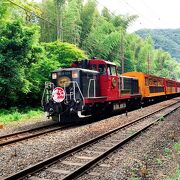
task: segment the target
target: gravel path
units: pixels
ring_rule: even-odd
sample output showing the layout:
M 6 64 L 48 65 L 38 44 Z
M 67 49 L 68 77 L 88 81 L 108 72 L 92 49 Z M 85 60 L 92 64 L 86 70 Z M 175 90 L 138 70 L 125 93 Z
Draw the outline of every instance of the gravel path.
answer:
M 128 113 L 127 118 L 124 114 L 115 116 L 101 121 L 75 128 L 70 129 L 65 131 L 60 131 L 36 138 L 25 141 L 19 142 L 15 144 L 6 146 L 0 149 L 0 177 L 6 176 L 10 174 L 19 170 L 23 169 L 29 165 L 36 163 L 44 159 L 52 156 L 69 148 L 87 140 L 120 125 L 134 120 L 134 119 L 149 113 L 162 107 L 174 102 L 172 99 L 168 101 L 162 102 L 152 106 L 141 109 Z M 32 122 L 29 124 L 25 124 L 25 126 L 21 127 L 22 125 L 17 124 L 16 127 L 10 127 L 6 130 L 5 129 L 3 133 L 11 131 L 11 128 L 15 131 L 28 126 L 28 129 L 31 125 L 34 127 L 38 125 L 37 121 L 34 126 Z

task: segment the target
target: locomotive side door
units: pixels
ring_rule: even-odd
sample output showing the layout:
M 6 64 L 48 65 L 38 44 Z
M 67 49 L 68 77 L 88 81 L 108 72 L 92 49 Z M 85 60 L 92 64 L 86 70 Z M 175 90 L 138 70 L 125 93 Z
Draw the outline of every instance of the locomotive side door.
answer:
M 107 92 L 108 82 L 108 78 L 106 69 L 107 69 L 106 65 L 104 64 L 98 64 L 98 70 L 100 74 L 100 96 L 108 96 L 108 90 Z
M 107 85 L 108 89 L 108 97 L 113 100 L 116 100 L 117 99 L 119 94 L 118 91 L 119 93 L 118 86 L 118 78 L 116 66 L 108 64 L 107 67 L 108 83 L 108 87 Z

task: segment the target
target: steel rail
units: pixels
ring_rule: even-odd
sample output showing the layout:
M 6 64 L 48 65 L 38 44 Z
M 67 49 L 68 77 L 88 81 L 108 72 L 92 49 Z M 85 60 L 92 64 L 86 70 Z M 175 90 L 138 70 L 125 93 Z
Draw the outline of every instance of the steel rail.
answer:
M 56 125 L 58 124 L 56 123 L 52 124 L 47 125 L 34 128 L 20 131 L 18 131 L 14 133 L 7 134 L 2 136 L 0 136 L 0 140 L 6 138 L 10 137 L 11 136 L 19 135 L 24 133 L 28 133 L 29 132 L 38 130 L 44 128 Z
M 89 169 L 93 166 L 97 164 L 100 161 L 104 159 L 110 154 L 134 138 L 138 135 L 146 130 L 160 120 L 161 120 L 162 117 L 161 117 L 157 118 L 157 119 L 150 123 L 146 126 L 137 131 L 132 135 L 129 136 L 118 143 L 111 148 L 106 151 L 95 158 L 89 162 L 79 168 L 66 176 L 66 177 L 62 179 L 64 180 L 71 180 L 76 178 L 82 175 L 83 174 Z M 177 107 L 170 112 L 169 112 L 162 116 L 164 117 L 168 116 L 170 114 L 180 107 L 179 105 L 178 107 Z
M 0 141 L 1 141 L 3 142 L 0 142 L 0 147 L 14 143 L 25 140 L 35 137 L 48 133 L 54 132 L 59 130 L 63 130 L 67 128 L 72 127 L 72 125 L 66 125 L 58 127 L 53 128 L 53 127 L 52 128 L 50 127 L 53 126 L 54 125 L 51 125 L 51 126 L 48 126 L 40 127 L 32 129 L 19 132 L 11 134 L 9 134 L 6 136 L 4 136 L 0 137 Z M 45 130 L 41 132 L 35 132 L 35 133 L 32 132 L 37 131 L 45 128 L 50 128 L 49 130 Z M 2 140 L 2 139 L 6 139 L 7 138 L 12 138 L 12 140 L 7 140 L 3 141 Z M 25 136 L 22 135 L 25 134 L 28 133 L 32 133 L 34 134 L 23 135 Z M 23 137 L 15 137 L 17 136 L 21 134 Z M 13 137 L 13 136 L 15 136 L 14 140 Z
M 84 148 L 89 145 L 98 141 L 111 134 L 115 132 L 131 125 L 142 120 L 163 110 L 172 106 L 173 106 L 180 102 L 178 101 L 173 104 L 166 106 L 160 109 L 139 118 L 129 123 L 124 124 L 126 125 L 120 126 L 118 127 L 94 138 L 83 143 L 65 151 L 59 154 L 40 162 L 26 168 L 5 178 L 5 180 L 23 179 L 24 178 L 31 174 L 33 174 L 43 169 L 45 169 L 45 167 L 49 166 L 55 163 L 61 159 L 62 158 L 64 158 L 73 153 L 79 152 L 81 150 L 80 149 Z M 105 155 L 101 155 L 99 156 L 95 159 L 86 164 L 84 165 L 86 166 L 80 167 L 80 168 L 64 178 L 65 179 L 71 179 L 78 176 L 97 162 L 109 154 L 112 150 L 109 150 L 108 151 L 103 154 Z M 116 149 L 130 140 L 134 137 L 138 135 L 140 132 L 137 132 L 125 139 L 113 148 L 114 151 L 115 148 Z M 141 132 L 147 129 L 147 128 L 151 126 L 160 119 L 163 117 L 157 119 L 151 123 L 146 127 L 140 130 Z M 176 110 L 179 106 L 169 112 L 163 116 L 164 117 Z

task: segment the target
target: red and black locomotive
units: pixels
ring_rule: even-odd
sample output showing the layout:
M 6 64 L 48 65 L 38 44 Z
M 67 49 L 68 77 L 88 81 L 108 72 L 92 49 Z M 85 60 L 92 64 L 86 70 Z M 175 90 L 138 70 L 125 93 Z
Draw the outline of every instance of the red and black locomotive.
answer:
M 77 61 L 72 64 L 70 68 L 59 69 L 51 73 L 52 80 L 45 85 L 45 89 L 43 97 L 42 102 L 44 108 L 53 119 L 61 122 L 73 120 L 77 117 L 82 117 L 96 115 L 100 113 L 109 113 L 115 109 L 125 108 L 127 104 L 127 100 L 129 101 L 133 100 L 138 100 L 142 97 L 139 92 L 138 82 L 137 78 L 121 76 L 118 76 L 116 64 L 103 60 L 91 59 L 93 60 L 87 60 Z

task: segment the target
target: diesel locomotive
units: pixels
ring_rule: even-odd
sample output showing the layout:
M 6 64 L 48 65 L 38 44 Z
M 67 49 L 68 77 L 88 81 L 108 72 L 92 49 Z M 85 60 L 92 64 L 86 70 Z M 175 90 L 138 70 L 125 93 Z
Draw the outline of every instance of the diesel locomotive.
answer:
M 70 68 L 63 68 L 56 70 L 51 73 L 51 81 L 45 83 L 45 87 L 42 99 L 42 105 L 44 109 L 48 114 L 48 117 L 52 117 L 53 120 L 58 121 L 63 123 L 76 121 L 77 119 L 92 116 L 97 116 L 100 114 L 110 114 L 113 110 L 117 110 L 125 108 L 132 105 L 141 103 L 144 100 L 175 94 L 174 95 L 180 94 L 180 83 L 176 81 L 145 74 L 138 72 L 130 72 L 118 75 L 117 67 L 114 63 L 100 59 L 92 59 L 90 60 L 74 61 Z

